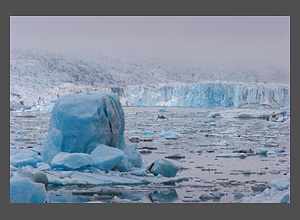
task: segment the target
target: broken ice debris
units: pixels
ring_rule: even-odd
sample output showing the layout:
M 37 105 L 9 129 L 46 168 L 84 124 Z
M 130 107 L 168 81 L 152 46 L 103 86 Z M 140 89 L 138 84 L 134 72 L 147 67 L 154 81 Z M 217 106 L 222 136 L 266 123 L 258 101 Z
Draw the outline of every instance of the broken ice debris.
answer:
M 178 172 L 178 168 L 172 161 L 165 159 L 157 159 L 149 166 L 148 170 L 155 175 L 159 175 L 159 174 L 166 177 L 172 177 L 176 176 L 177 170 Z
M 77 170 L 92 166 L 95 167 L 99 164 L 95 158 L 88 154 L 82 153 L 72 153 L 62 152 L 55 155 L 51 162 L 51 167 L 54 168 L 58 168 L 66 170 Z
M 234 153 L 230 154 L 221 154 L 215 156 L 217 157 L 232 158 L 245 158 L 248 156 L 244 153 Z
M 177 133 L 173 131 L 166 131 L 168 132 L 163 132 L 159 135 L 162 136 L 170 137 L 177 138 L 182 136 L 182 135 Z
M 208 118 L 212 118 L 221 117 L 221 114 L 219 113 L 209 113 L 211 114 L 207 115 Z
M 97 160 L 99 164 L 99 168 L 106 171 L 110 170 L 115 166 L 116 166 L 119 161 L 121 161 L 124 155 L 124 151 L 120 150 L 121 149 L 111 147 L 104 145 L 99 145 L 91 152 L 91 156 L 92 156 Z

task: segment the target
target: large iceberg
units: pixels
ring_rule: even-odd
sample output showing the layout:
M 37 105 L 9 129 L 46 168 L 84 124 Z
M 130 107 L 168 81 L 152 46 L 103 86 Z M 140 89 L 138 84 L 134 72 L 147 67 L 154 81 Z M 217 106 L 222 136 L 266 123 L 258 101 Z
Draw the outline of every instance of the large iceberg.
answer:
M 127 87 L 124 91 L 121 101 L 122 105 L 131 106 L 166 106 L 189 107 L 209 108 L 216 107 L 232 107 L 239 108 L 243 107 L 252 108 L 262 107 L 271 108 L 290 108 L 290 89 L 288 85 L 277 84 L 253 83 L 220 82 L 214 82 L 202 81 L 196 84 L 192 84 L 182 83 L 166 85 L 163 84 L 159 85 L 143 85 Z
M 88 167 L 93 167 L 108 171 L 115 168 L 125 172 L 142 167 L 142 159 L 140 154 L 137 150 L 135 145 L 126 145 L 124 139 L 124 131 L 125 127 L 124 112 L 117 97 L 112 94 L 98 94 L 84 95 L 78 94 L 63 97 L 58 99 L 53 108 L 49 128 L 50 133 L 43 143 L 43 160 L 54 168 L 69 170 L 79 170 Z
M 82 95 L 76 94 L 62 97 L 57 100 L 53 108 L 50 120 L 49 131 L 51 131 L 49 140 L 44 143 L 44 151 L 52 147 L 47 147 L 47 145 L 58 145 L 60 144 L 58 132 L 61 132 L 62 136 L 61 146 L 55 146 L 58 148 L 53 150 L 57 152 L 84 153 L 91 153 L 97 146 L 101 144 L 121 149 L 125 146 L 124 137 L 125 122 L 124 119 L 124 112 L 117 97 L 113 94 Z M 53 134 L 52 128 L 59 130 Z M 49 162 L 46 158 L 45 162 Z

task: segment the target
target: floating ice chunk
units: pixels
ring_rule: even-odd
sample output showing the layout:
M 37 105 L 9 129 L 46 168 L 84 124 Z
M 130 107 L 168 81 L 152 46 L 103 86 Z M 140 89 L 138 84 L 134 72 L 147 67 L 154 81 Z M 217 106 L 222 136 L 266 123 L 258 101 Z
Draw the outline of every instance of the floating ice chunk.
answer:
M 204 120 L 205 123 L 210 123 L 215 122 L 215 120 L 211 118 L 209 119 Z
M 26 152 L 21 152 L 10 156 L 10 164 L 16 167 L 29 165 L 35 167 L 37 163 L 42 161 L 42 157 L 40 156 L 36 153 L 28 151 L 24 151 Z
M 224 193 L 215 192 L 211 193 L 211 194 L 214 200 L 215 199 L 218 200 L 216 199 L 221 199 L 221 197 L 225 195 Z
M 137 150 L 136 147 L 138 146 L 135 144 L 130 144 L 132 145 L 128 145 L 122 150 L 124 151 L 124 155 L 123 159 L 119 162 L 118 161 L 117 167 L 118 167 L 120 171 L 125 172 L 130 171 L 135 167 L 140 168 L 142 165 L 142 158 L 140 154 Z
M 208 118 L 212 118 L 221 117 L 221 114 L 219 113 L 211 113 L 207 115 Z
M 268 150 L 266 155 L 269 157 L 276 157 L 276 152 L 273 150 Z
M 230 154 L 222 154 L 215 156 L 217 157 L 232 158 L 245 158 L 248 156 L 244 153 L 234 153 Z
M 166 110 L 165 109 L 162 109 L 158 110 L 158 112 L 166 112 Z
M 204 200 L 209 200 L 213 198 L 213 196 L 207 193 L 204 193 L 199 197 L 200 199 L 206 201 Z
M 47 195 L 44 184 L 32 182 L 29 178 L 25 177 L 21 177 L 15 176 L 10 179 L 10 202 L 13 203 L 45 203 L 47 200 Z
M 153 192 L 149 194 L 149 196 L 152 202 L 157 203 L 168 203 L 175 202 L 178 198 L 178 197 L 177 193 L 175 189 L 163 189 L 161 190 L 156 190 Z
M 287 174 L 286 176 L 280 179 L 276 179 L 272 181 L 271 180 L 270 186 L 276 188 L 276 189 L 281 191 L 289 188 L 290 186 L 290 174 Z
M 156 133 L 151 130 L 142 131 L 136 130 L 132 130 L 134 131 L 129 131 L 129 133 L 134 133 L 142 135 L 151 136 L 155 134 Z
M 62 97 L 57 100 L 53 108 L 50 119 L 49 130 L 55 128 L 61 131 L 63 137 L 62 141 L 61 150 L 63 152 L 78 153 L 91 153 L 97 145 L 103 144 L 121 149 L 125 146 L 124 135 L 125 123 L 124 112 L 116 95 L 112 94 L 98 94 L 88 95 L 76 94 Z
M 137 176 L 153 176 L 153 174 L 152 173 L 148 173 L 147 174 L 146 169 L 137 169 L 139 170 L 135 170 L 130 173 Z
M 53 158 L 51 162 L 51 167 L 54 168 L 59 168 L 67 170 L 72 170 L 83 169 L 87 167 L 94 166 L 95 168 L 98 164 L 97 160 L 95 158 L 88 154 L 82 153 L 72 153 L 62 152 L 57 154 L 56 154 Z
M 97 160 L 99 164 L 99 168 L 106 171 L 110 170 L 117 165 L 118 162 L 121 161 L 124 155 L 124 151 L 120 150 L 120 149 L 107 146 L 102 144 L 102 145 L 97 146 L 91 153 L 92 156 Z
M 177 133 L 173 131 L 166 131 L 168 132 L 163 132 L 159 135 L 161 136 L 164 136 L 177 138 L 182 136 L 182 135 Z
M 290 201 L 290 174 L 289 174 L 285 176 L 285 177 L 271 181 L 270 186 L 270 188 L 266 188 L 263 192 L 254 196 L 249 196 L 245 198 L 243 202 L 248 203 L 289 203 Z
M 151 136 L 155 134 L 152 130 L 148 130 L 143 133 L 144 135 Z
M 284 122 L 288 120 L 288 117 L 282 117 L 278 119 L 277 118 L 276 122 Z
M 283 149 L 273 149 L 263 148 L 261 149 L 260 149 L 258 153 L 261 155 L 266 155 L 270 156 L 271 154 L 282 153 L 286 151 Z
M 280 203 L 290 203 L 290 190 L 284 194 L 280 200 Z
M 55 128 L 53 128 L 50 133 L 43 142 L 43 161 L 48 164 L 50 165 L 51 161 L 56 154 L 60 152 L 61 152 L 61 148 L 62 142 L 63 137 L 61 131 Z
M 149 166 L 148 170 L 155 175 L 157 175 L 159 174 L 166 177 L 172 177 L 176 176 L 177 170 L 178 172 L 178 168 L 172 161 L 165 159 L 157 159 Z
M 110 203 L 139 203 L 142 201 L 138 200 L 140 201 L 135 201 L 127 199 L 123 199 L 119 198 L 116 196 L 114 196 L 112 200 L 111 199 Z

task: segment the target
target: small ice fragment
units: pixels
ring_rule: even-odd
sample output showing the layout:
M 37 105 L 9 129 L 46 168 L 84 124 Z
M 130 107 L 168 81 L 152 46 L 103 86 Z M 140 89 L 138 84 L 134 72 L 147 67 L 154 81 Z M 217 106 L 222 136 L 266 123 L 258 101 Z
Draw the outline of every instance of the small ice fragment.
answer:
M 216 157 L 233 158 L 242 158 L 242 159 L 247 157 L 248 156 L 244 153 L 233 153 L 231 154 L 224 154 L 216 155 Z
M 213 198 L 213 196 L 208 194 L 209 193 L 203 193 L 199 198 L 202 200 L 209 200 Z
M 224 193 L 223 193 L 213 192 L 215 193 L 211 193 L 211 194 L 214 200 L 215 199 L 221 199 L 222 196 L 224 196 Z
M 204 120 L 205 123 L 210 123 L 215 122 L 215 120 L 211 118 L 209 119 Z
M 209 118 L 214 118 L 222 116 L 219 114 L 221 113 L 210 113 L 210 114 L 206 116 Z
M 182 134 L 179 134 L 173 131 L 169 131 L 165 132 L 163 132 L 159 135 L 161 136 L 164 136 L 177 138 L 182 136 Z
M 166 110 L 165 109 L 162 109 L 158 110 L 158 112 L 166 112 Z
M 240 192 L 234 192 L 234 198 L 237 200 L 241 199 L 241 198 L 245 195 Z

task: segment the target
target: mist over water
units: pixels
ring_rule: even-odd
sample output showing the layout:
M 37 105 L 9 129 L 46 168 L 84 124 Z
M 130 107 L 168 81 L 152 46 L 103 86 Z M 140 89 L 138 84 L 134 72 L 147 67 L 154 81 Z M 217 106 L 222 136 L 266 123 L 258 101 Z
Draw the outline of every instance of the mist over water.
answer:
M 11 48 L 46 50 L 74 54 L 80 54 L 99 53 L 114 57 L 127 57 L 143 59 L 156 59 L 173 63 L 179 63 L 192 66 L 204 66 L 210 68 L 218 68 L 222 69 L 231 68 L 252 69 L 257 70 L 267 68 L 279 69 L 288 79 L 290 72 L 290 16 L 236 16 L 232 17 L 214 16 L 184 16 L 144 17 L 134 16 L 116 17 L 112 16 L 84 17 L 56 17 L 38 16 L 32 17 L 12 16 L 10 20 L 10 38 Z

